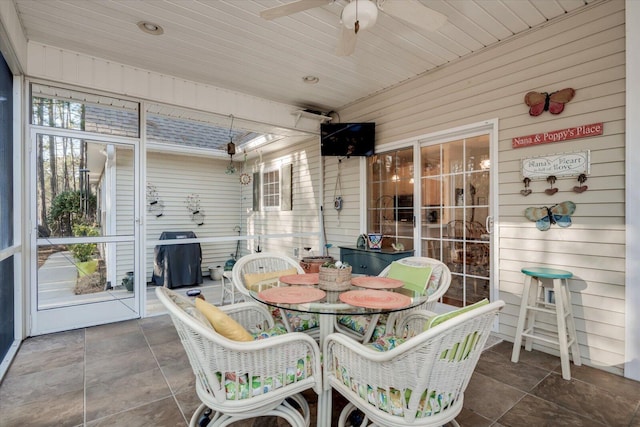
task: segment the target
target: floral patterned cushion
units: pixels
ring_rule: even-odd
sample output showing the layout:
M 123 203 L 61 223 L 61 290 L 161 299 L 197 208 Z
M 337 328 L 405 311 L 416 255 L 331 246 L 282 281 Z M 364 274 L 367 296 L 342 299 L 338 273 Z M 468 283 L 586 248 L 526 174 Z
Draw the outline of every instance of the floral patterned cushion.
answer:
M 368 327 L 371 321 L 371 315 L 345 315 L 337 317 L 337 319 L 340 324 L 360 334 L 364 334 Z M 372 335 L 371 340 L 375 340 L 384 335 L 386 328 L 386 323 L 388 315 L 384 314 L 380 316 L 380 317 Z
M 295 367 L 286 368 L 286 372 L 272 377 L 252 376 L 250 381 L 248 374 L 240 374 L 233 372 L 227 372 L 224 376 L 224 384 L 227 400 L 236 400 L 245 399 L 267 393 L 288 384 L 302 380 L 311 374 L 311 370 L 310 357 L 307 360 L 299 359 Z M 216 375 L 220 380 L 222 376 L 219 371 Z
M 360 384 L 351 378 L 347 369 L 341 366 L 336 366 L 336 376 L 344 385 L 348 387 L 362 399 L 366 401 L 370 404 L 376 406 L 383 411 L 393 415 L 402 417 L 408 405 L 409 400 L 413 392 L 411 389 L 405 389 L 404 393 L 400 390 L 393 388 L 386 389 L 367 384 Z M 439 393 L 434 390 L 429 392 L 425 389 L 422 393 L 416 416 L 419 418 L 432 416 L 437 414 L 448 407 L 454 402 L 451 398 L 451 395 L 446 393 Z

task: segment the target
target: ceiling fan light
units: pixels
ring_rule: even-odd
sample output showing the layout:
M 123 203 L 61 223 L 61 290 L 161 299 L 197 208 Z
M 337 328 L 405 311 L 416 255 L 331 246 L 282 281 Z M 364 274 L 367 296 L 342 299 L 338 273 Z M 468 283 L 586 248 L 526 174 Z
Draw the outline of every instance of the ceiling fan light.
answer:
M 354 29 L 357 20 L 359 23 L 359 29 L 363 30 L 373 26 L 377 19 L 378 13 L 378 9 L 375 3 L 369 0 L 353 0 L 343 8 L 341 19 L 344 26 L 348 29 Z

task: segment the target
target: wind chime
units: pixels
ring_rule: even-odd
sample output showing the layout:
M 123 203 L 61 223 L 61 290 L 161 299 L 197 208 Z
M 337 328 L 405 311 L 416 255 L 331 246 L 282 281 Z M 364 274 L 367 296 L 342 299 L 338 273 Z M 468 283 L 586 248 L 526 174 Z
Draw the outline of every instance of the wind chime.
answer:
M 251 176 L 246 172 L 247 156 L 246 151 L 244 154 L 244 161 L 242 167 L 242 172 L 241 172 L 239 180 L 242 185 L 247 185 L 251 183 Z
M 225 172 L 227 175 L 233 174 L 237 171 L 233 163 L 233 157 L 236 153 L 236 149 L 235 145 L 232 140 L 232 129 L 234 117 L 233 115 L 230 115 L 231 119 L 231 123 L 229 131 L 229 142 L 227 145 L 227 153 L 230 157 L 230 162 Z

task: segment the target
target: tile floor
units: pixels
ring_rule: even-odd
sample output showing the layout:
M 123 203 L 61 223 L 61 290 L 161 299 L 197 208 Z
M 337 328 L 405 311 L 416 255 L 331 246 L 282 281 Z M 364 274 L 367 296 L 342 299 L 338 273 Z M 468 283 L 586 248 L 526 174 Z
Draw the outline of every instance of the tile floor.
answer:
M 185 354 L 168 316 L 160 316 L 30 338 L 24 341 L 15 360 L 0 386 L 0 426 L 185 426 L 198 404 L 193 385 L 194 379 Z M 467 390 L 463 411 L 457 419 L 461 426 L 617 426 L 640 427 L 640 383 L 588 367 L 572 367 L 573 380 L 565 381 L 561 378 L 558 358 L 539 352 L 522 352 L 520 364 L 510 363 L 511 343 L 501 342 L 485 351 Z M 277 426 L 275 420 L 263 418 L 236 426 Z M 334 409 L 342 407 L 345 402 L 339 396 L 335 398 Z M 313 402 L 315 395 L 311 392 L 306 395 Z

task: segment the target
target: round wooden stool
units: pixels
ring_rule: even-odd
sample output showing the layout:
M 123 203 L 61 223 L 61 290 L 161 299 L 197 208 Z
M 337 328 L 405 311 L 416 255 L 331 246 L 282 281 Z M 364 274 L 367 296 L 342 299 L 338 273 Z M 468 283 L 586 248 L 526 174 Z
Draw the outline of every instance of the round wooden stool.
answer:
M 531 352 L 533 340 L 538 340 L 559 346 L 563 378 L 567 380 L 571 379 L 569 357 L 570 350 L 574 365 L 581 365 L 580 354 L 572 311 L 572 306 L 570 293 L 567 280 L 573 276 L 571 272 L 563 270 L 541 267 L 528 267 L 520 269 L 525 276 L 521 305 L 512 354 L 511 362 L 518 362 L 523 338 L 525 339 L 525 349 Z M 540 322 L 536 323 L 536 313 L 545 313 L 555 315 L 557 325 L 556 329 L 546 326 Z M 544 289 L 550 290 L 551 286 L 545 284 L 544 280 L 552 282 L 553 295 Z M 547 332 L 544 336 L 539 333 L 543 331 Z

